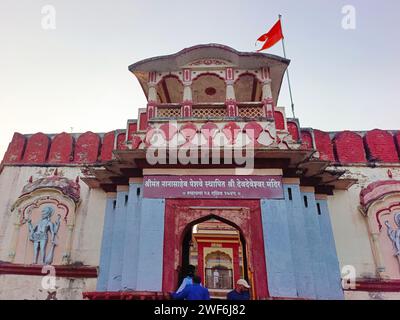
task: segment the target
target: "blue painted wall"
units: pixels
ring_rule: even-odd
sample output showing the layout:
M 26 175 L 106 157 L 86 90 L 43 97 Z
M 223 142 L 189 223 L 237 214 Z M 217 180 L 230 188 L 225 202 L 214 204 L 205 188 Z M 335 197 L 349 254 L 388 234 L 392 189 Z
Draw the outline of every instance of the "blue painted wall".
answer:
M 311 269 L 313 276 L 316 298 L 323 298 L 326 296 L 328 288 L 326 269 L 323 252 L 323 246 L 321 237 L 317 210 L 314 193 L 310 192 L 301 193 L 301 197 L 303 201 L 303 213 L 305 220 L 305 230 L 307 237 L 307 242 L 310 253 Z
M 99 274 L 97 282 L 97 291 L 107 291 L 108 285 L 109 270 L 110 266 L 111 254 L 112 241 L 114 218 L 115 213 L 114 206 L 114 201 L 116 201 L 116 198 L 107 198 L 106 206 L 106 210 L 104 218 L 104 223 L 102 240 L 100 261 L 99 268 Z
M 294 273 L 294 265 L 291 252 L 291 242 L 289 233 L 286 204 L 285 201 L 277 200 L 261 199 L 261 207 L 263 230 L 267 270 L 269 295 L 276 297 L 297 297 L 296 284 Z
M 126 196 L 128 196 L 128 192 L 118 192 L 117 194 L 113 228 L 112 240 L 111 247 L 110 264 L 109 271 L 108 286 L 107 291 L 117 291 L 121 289 L 122 275 L 122 266 L 124 242 L 125 238 L 127 205 Z
M 163 253 L 164 227 L 164 220 L 165 200 L 161 199 L 143 199 L 141 206 L 141 213 L 139 249 L 138 255 L 137 284 L 136 290 L 143 291 L 161 291 L 162 287 Z
M 275 200 L 261 199 L 261 208 L 269 292 L 272 297 L 296 297 L 310 299 L 343 299 L 343 292 L 341 288 L 340 270 L 326 201 L 316 201 L 314 192 L 301 193 L 299 185 L 284 185 L 285 200 Z M 320 211 L 316 208 L 319 202 Z M 291 197 L 288 196 L 290 188 Z M 303 200 L 306 196 L 307 201 Z
M 328 205 L 326 200 L 317 200 L 317 204 L 319 204 L 320 210 L 320 214 L 318 215 L 320 230 L 321 237 L 323 248 L 323 259 L 326 263 L 327 275 L 327 280 L 329 288 L 329 291 L 326 293 L 325 298 L 332 299 L 344 299 L 344 296 L 341 283 L 341 279 L 340 266 L 337 255 L 334 237 L 329 214 Z
M 140 212 L 140 208 L 142 189 L 142 185 L 131 183 L 129 189 L 129 196 L 127 212 L 125 241 L 123 249 L 124 249 L 122 277 L 122 283 L 121 283 L 123 290 L 134 290 L 137 285 L 137 271 L 138 263 L 137 258 L 139 250 L 140 228 L 140 220 L 141 216 Z
M 291 251 L 294 263 L 294 265 L 297 293 L 298 297 L 313 299 L 316 298 L 314 278 L 311 267 L 310 246 L 309 248 L 307 236 L 305 229 L 305 218 L 303 212 L 303 200 L 301 196 L 299 185 L 294 184 L 284 186 L 286 205 L 291 244 Z M 289 201 L 289 189 L 291 192 L 292 199 Z
M 117 192 L 116 204 L 114 209 L 112 199 L 108 199 L 106 211 L 101 254 L 99 279 L 97 287 L 97 291 L 118 291 L 125 290 L 148 291 L 160 291 L 162 287 L 164 220 L 165 201 L 161 199 L 143 199 L 142 194 L 142 184 L 130 183 L 128 192 Z

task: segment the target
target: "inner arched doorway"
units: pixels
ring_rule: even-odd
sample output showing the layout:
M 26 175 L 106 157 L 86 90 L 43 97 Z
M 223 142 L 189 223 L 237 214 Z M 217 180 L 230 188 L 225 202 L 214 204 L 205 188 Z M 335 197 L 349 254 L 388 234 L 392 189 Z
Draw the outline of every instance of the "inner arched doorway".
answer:
M 188 265 L 192 265 L 196 268 L 196 272 L 202 279 L 203 285 L 209 289 L 211 297 L 218 298 L 225 298 L 228 292 L 234 289 L 234 285 L 241 277 L 250 282 L 248 274 L 247 261 L 247 251 L 245 238 L 242 232 L 235 224 L 223 218 L 211 214 L 193 222 L 187 226 L 183 238 L 182 247 L 181 270 L 187 270 Z M 185 275 L 181 273 L 178 282 L 180 283 Z M 214 210 L 210 208 L 210 213 Z
M 195 225 L 203 221 L 207 221 L 211 218 L 224 222 L 240 231 L 242 245 L 245 249 L 246 262 L 243 261 L 244 277 L 247 278 L 252 287 L 252 296 L 256 299 L 264 299 L 268 298 L 266 265 L 261 217 L 260 200 L 222 200 L 200 199 L 167 199 L 166 204 L 164 230 L 163 275 L 163 291 L 166 292 L 174 291 L 179 281 L 180 270 L 182 269 L 183 263 L 189 261 L 187 248 L 185 249 L 183 244 L 189 242 L 188 231 Z

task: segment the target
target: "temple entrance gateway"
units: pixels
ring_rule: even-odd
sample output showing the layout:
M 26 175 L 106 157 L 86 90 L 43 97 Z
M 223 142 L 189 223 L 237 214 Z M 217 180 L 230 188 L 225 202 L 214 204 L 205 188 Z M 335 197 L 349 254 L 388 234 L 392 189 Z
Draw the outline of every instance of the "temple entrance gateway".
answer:
M 231 290 L 238 279 L 245 278 L 252 285 L 251 294 L 256 299 L 264 299 L 268 297 L 267 280 L 262 227 L 259 200 L 167 199 L 164 226 L 163 281 L 163 291 L 175 291 L 181 278 L 182 270 L 189 264 L 195 265 L 197 274 L 202 278 L 202 283 L 209 288 L 211 295 L 216 298 L 225 298 L 227 292 Z
M 196 267 L 196 272 L 202 279 L 203 285 L 209 289 L 211 297 L 225 299 L 227 293 L 233 289 L 237 280 L 243 278 L 249 281 L 247 266 L 247 259 L 245 241 L 243 236 L 238 228 L 234 224 L 227 222 L 215 216 L 210 215 L 197 222 L 194 222 L 188 227 L 182 243 L 182 268 L 184 271 L 189 264 Z

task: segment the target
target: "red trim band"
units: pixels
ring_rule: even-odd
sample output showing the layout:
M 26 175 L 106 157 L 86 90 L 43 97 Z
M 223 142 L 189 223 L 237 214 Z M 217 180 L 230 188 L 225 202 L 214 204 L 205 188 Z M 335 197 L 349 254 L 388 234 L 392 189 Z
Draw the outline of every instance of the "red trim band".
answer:
M 397 280 L 375 280 L 372 279 L 368 280 L 357 280 L 356 283 L 356 288 L 354 289 L 345 289 L 345 291 L 357 291 L 378 292 L 400 292 L 400 280 L 396 279 Z
M 55 276 L 58 277 L 84 278 L 97 278 L 98 274 L 97 267 L 89 266 L 73 266 L 67 265 L 59 266 L 53 266 L 55 269 Z M 0 274 L 19 275 L 26 275 L 43 276 L 48 274 L 48 270 L 42 273 L 44 265 L 27 265 L 7 263 L 0 263 Z
M 111 292 L 108 291 L 104 292 L 83 292 L 82 294 L 84 299 L 95 300 L 170 300 L 170 294 L 163 292 L 147 292 L 143 291 L 127 292 Z

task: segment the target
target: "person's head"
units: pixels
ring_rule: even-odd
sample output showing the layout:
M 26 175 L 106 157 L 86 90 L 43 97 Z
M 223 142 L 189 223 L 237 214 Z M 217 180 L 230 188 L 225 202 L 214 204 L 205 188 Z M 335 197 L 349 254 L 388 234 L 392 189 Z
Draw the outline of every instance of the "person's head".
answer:
M 201 278 L 199 276 L 195 275 L 194 277 L 193 275 L 193 283 L 196 284 L 200 284 L 201 282 Z
M 246 280 L 244 279 L 239 279 L 236 284 L 236 290 L 240 292 L 247 291 L 249 290 L 250 286 Z
M 191 265 L 188 265 L 186 269 L 186 276 L 188 276 L 193 277 L 195 273 L 195 266 Z

